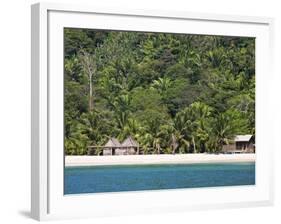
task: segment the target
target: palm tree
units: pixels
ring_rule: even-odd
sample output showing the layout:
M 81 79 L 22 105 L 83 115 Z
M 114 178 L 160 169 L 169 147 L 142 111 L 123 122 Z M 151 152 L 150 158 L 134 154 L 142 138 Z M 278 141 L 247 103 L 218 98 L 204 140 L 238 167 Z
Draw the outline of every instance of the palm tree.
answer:
M 154 80 L 152 84 L 152 88 L 154 88 L 161 94 L 159 95 L 163 95 L 168 89 L 169 88 L 171 87 L 172 83 L 171 79 L 167 78 L 168 77 L 164 77 L 162 78 L 157 79 L 159 80 Z
M 160 154 L 162 149 L 161 146 L 161 137 L 159 136 L 156 137 L 156 135 L 153 139 L 153 141 L 152 145 L 154 149 L 155 149 L 157 154 Z
M 153 136 L 149 133 L 142 133 L 144 134 L 140 135 L 138 139 L 141 147 L 143 151 L 144 154 L 148 154 L 152 146 L 151 142 L 153 141 Z
M 224 113 L 220 114 L 219 114 L 215 120 L 214 124 L 213 125 L 214 138 L 216 139 L 217 149 L 220 150 L 221 150 L 224 144 L 229 144 L 231 140 L 232 140 L 234 136 L 231 124 L 231 118 Z
M 190 145 L 190 141 L 185 138 L 186 137 L 179 132 L 177 131 L 176 130 L 174 134 L 172 134 L 171 141 L 172 153 L 175 154 L 178 148 L 179 149 L 181 153 L 182 149 L 184 151 L 185 148 L 189 148 L 191 144 Z
M 173 133 L 171 137 L 171 146 L 173 150 L 173 153 L 175 153 L 178 148 L 182 149 L 183 148 L 189 148 L 191 144 L 192 138 L 191 132 L 192 128 L 192 124 L 193 125 L 190 119 L 189 113 L 189 109 L 187 108 L 182 111 L 178 112 L 175 117 L 173 123 Z
M 223 48 L 215 48 L 214 50 L 210 51 L 208 51 L 206 55 L 209 60 L 214 68 L 217 68 L 221 66 L 225 61 L 227 57 L 227 55 L 225 53 Z
M 123 131 L 128 121 L 131 110 L 130 106 L 131 98 L 128 96 L 130 95 L 121 95 L 120 97 L 119 95 L 111 105 L 112 106 L 115 113 L 115 119 L 119 128 L 121 132 Z
M 206 150 L 205 144 L 209 137 L 209 118 L 211 114 L 212 108 L 205 104 L 200 102 L 195 102 L 188 107 L 177 113 L 174 119 L 172 135 L 171 136 L 171 146 L 173 150 L 173 153 L 175 153 L 177 149 L 190 149 L 191 146 L 192 152 L 202 152 Z
M 206 148 L 206 143 L 209 137 L 209 127 L 210 119 L 209 119 L 211 115 L 212 109 L 211 107 L 201 102 L 193 102 L 189 107 L 190 112 L 192 121 L 193 121 L 192 142 L 195 153 L 196 151 L 205 152 Z M 198 151 L 196 148 L 196 141 L 198 146 Z
M 128 119 L 125 125 L 123 130 L 120 134 L 120 139 L 123 139 L 128 136 L 132 136 L 136 139 L 138 140 L 142 134 L 143 132 L 143 128 L 139 122 L 136 119 L 132 118 L 128 118 Z

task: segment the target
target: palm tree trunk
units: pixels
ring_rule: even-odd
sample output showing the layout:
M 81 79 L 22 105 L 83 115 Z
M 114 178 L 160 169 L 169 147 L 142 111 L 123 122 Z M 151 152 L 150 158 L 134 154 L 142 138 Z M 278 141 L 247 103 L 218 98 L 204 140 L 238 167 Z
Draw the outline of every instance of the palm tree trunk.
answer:
M 90 70 L 89 68 L 89 111 L 92 111 L 93 109 L 93 94 L 92 79 L 92 75 L 93 75 L 91 71 Z
M 157 144 L 155 145 L 157 150 L 157 154 L 161 154 L 160 153 L 161 148 L 159 143 L 155 143 Z
M 172 141 L 171 145 L 173 150 L 172 153 L 175 154 L 176 152 L 177 147 L 178 149 L 178 143 L 176 138 L 174 134 L 172 134 Z
M 192 137 L 192 141 L 193 147 L 194 152 L 196 153 L 196 147 L 194 137 Z
M 174 146 L 173 149 L 172 154 L 175 154 L 176 148 Z

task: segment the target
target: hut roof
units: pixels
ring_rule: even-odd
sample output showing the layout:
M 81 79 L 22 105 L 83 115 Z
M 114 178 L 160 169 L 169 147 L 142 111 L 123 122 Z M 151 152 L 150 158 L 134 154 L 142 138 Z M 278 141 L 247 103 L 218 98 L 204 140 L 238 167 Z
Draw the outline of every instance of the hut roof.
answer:
M 122 142 L 122 146 L 125 147 L 138 147 L 139 146 L 138 142 L 134 140 L 130 135 L 129 137 L 128 137 Z
M 250 141 L 250 140 L 252 137 L 252 135 L 237 135 L 235 138 L 235 142 L 246 142 Z
M 114 138 L 110 138 L 106 144 L 105 143 L 104 147 L 121 147 L 121 145 L 119 141 L 117 140 L 119 139 Z

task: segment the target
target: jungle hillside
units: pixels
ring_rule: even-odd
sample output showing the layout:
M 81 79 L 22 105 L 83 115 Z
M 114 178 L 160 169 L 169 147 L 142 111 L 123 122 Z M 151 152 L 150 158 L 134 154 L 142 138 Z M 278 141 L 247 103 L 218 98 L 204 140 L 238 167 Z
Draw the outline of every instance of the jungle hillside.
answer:
M 206 152 L 212 153 L 219 152 L 225 144 L 230 144 L 236 134 L 255 134 L 255 39 L 246 37 L 215 36 L 180 34 L 127 32 L 64 28 L 64 111 L 65 155 L 84 155 L 88 153 L 87 147 L 93 145 L 102 146 L 112 137 L 122 141 L 130 135 L 138 142 L 143 154 L 201 153 Z M 100 155 L 102 148 L 93 154 Z

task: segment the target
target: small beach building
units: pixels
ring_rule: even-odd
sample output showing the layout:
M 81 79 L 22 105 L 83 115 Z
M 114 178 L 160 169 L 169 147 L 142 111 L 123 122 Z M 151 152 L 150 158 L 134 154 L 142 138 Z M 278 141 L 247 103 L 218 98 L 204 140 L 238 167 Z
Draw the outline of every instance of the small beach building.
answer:
M 122 147 L 119 141 L 117 140 L 119 139 L 114 138 L 110 138 L 106 144 L 104 145 L 103 150 L 103 155 L 115 155 L 117 150 L 118 153 L 119 148 Z
M 139 154 L 139 146 L 138 142 L 134 140 L 130 135 L 129 137 L 128 137 L 123 141 L 121 145 L 122 145 L 122 149 L 126 150 L 125 151 L 125 154 L 130 155 Z
M 249 134 L 247 135 L 238 135 L 234 137 L 233 143 L 226 145 L 223 146 L 222 152 L 225 153 L 254 153 L 255 151 L 255 140 L 253 135 L 249 135 Z
M 134 140 L 131 136 L 128 136 L 122 143 L 122 144 L 115 138 L 110 138 L 107 143 L 103 146 L 102 147 L 102 155 L 132 155 L 139 154 L 139 146 L 138 142 Z M 96 147 L 98 146 L 92 146 L 92 148 Z

